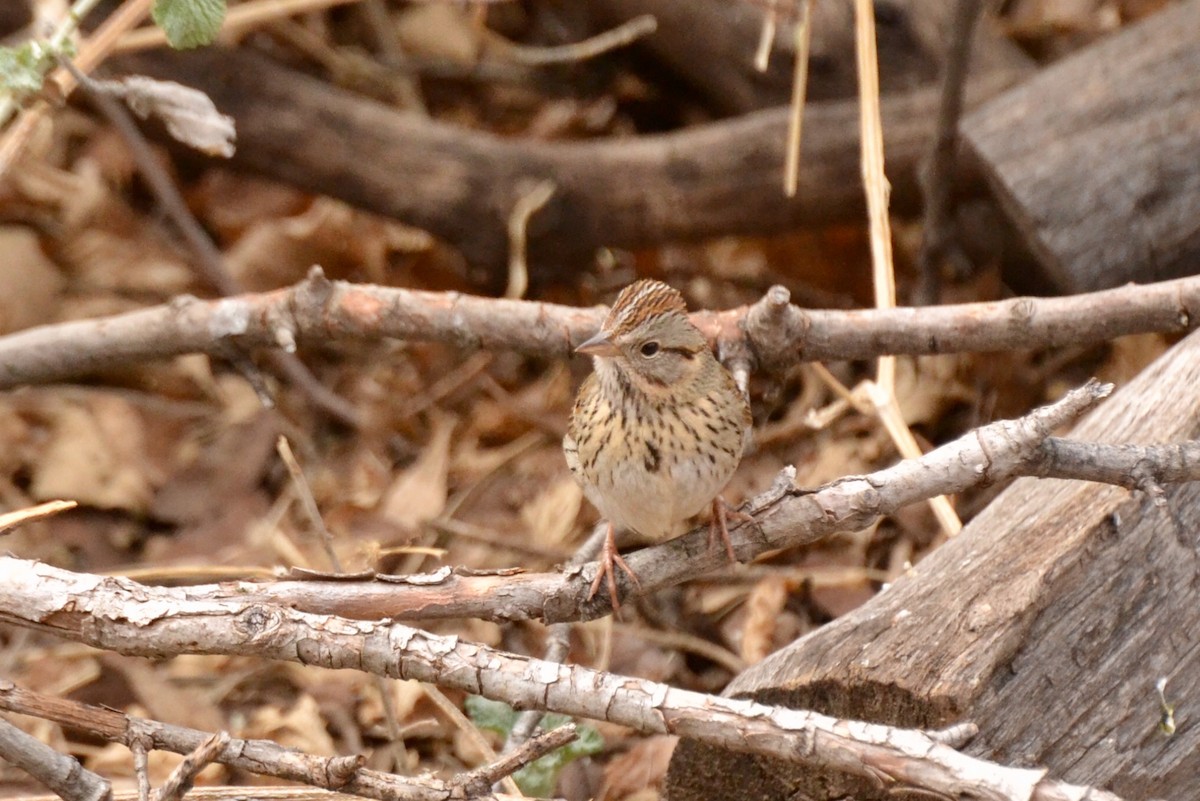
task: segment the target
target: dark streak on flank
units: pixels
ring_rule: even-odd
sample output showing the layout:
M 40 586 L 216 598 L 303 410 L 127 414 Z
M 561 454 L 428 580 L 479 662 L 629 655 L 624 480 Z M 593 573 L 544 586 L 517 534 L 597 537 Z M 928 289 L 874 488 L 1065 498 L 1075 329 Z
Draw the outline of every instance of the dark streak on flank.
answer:
M 653 442 L 646 442 L 647 452 L 644 462 L 644 466 L 649 473 L 655 473 L 659 470 L 661 463 L 661 455 L 660 451 Z

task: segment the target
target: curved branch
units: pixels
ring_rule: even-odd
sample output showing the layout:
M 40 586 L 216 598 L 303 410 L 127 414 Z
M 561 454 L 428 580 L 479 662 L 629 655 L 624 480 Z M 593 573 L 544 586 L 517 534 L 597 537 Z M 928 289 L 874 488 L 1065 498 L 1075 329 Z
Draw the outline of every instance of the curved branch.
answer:
M 559 190 L 529 227 L 528 254 L 531 268 L 546 275 L 590 263 L 599 247 L 635 247 L 718 235 L 781 232 L 805 224 L 862 218 L 864 208 L 857 140 L 858 106 L 854 100 L 813 104 L 805 110 L 804 171 L 796 198 L 787 199 L 780 190 L 789 109 L 769 110 L 662 135 L 555 143 L 509 139 L 414 117 L 311 78 L 247 51 L 210 48 L 191 52 L 147 53 L 113 59 L 119 69 L 183 83 L 205 92 L 237 124 L 238 146 L 233 163 L 426 229 L 496 276 L 502 276 L 508 253 L 506 222 L 513 204 L 530 181 L 553 180 Z M 936 88 L 923 88 L 882 101 L 893 209 L 915 208 L 919 200 L 914 174 L 932 136 L 938 100 Z M 974 102 L 996 94 L 1016 77 L 1007 73 L 983 77 L 970 88 Z

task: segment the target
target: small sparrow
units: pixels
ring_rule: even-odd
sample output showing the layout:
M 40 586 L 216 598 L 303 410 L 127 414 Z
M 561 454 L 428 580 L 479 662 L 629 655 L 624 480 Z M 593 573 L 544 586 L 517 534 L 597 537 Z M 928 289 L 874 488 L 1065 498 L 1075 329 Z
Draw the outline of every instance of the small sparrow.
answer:
M 563 444 L 566 461 L 585 494 L 609 523 L 599 570 L 591 586 L 589 598 L 594 596 L 605 577 L 615 612 L 619 610 L 613 566 L 619 565 L 637 585 L 639 580 L 617 552 L 614 528 L 632 532 L 644 540 L 661 541 L 684 533 L 688 520 L 711 506 L 710 548 L 720 535 L 731 561 L 736 561 L 729 538 L 724 504 L 719 496 L 739 464 L 750 431 L 751 415 L 748 403 L 731 376 L 715 358 L 702 332 L 689 320 L 681 293 L 662 282 L 642 279 L 622 290 L 598 332 L 575 350 L 593 357 L 594 371 L 580 387 Z

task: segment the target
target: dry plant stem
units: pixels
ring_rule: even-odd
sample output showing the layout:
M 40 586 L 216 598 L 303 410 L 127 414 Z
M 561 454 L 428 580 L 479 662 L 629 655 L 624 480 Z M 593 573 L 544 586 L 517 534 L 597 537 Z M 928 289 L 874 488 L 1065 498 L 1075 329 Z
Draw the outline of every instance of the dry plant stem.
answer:
M 292 786 L 220 787 L 207 787 L 201 786 L 192 790 L 186 797 L 190 801 L 357 801 L 357 796 L 313 788 Z M 138 798 L 136 790 L 119 790 L 113 793 L 113 801 L 149 801 Z M 59 796 L 22 796 L 20 801 L 59 801 Z M 505 795 L 504 801 L 517 801 Z
M 769 63 L 777 28 L 778 10 L 776 2 L 770 2 L 767 7 L 754 60 L 756 70 L 761 73 L 765 73 L 769 67 Z
M 653 15 L 646 14 L 634 18 L 614 28 L 577 43 L 550 47 L 533 47 L 507 43 L 501 50 L 508 59 L 524 66 L 544 66 L 583 61 L 630 44 L 657 31 L 657 21 Z
M 79 504 L 75 501 L 56 500 L 46 502 L 27 508 L 6 513 L 0 514 L 0 535 L 7 533 L 7 530 L 22 524 L 46 518 L 74 508 Z
M 151 801 L 151 786 L 149 776 L 148 754 L 149 746 L 145 744 L 142 738 L 138 738 L 127 745 L 132 754 L 133 761 L 137 784 L 138 797 L 139 801 Z
M 85 769 L 76 759 L 58 752 L 5 720 L 0 719 L 0 758 L 24 771 L 66 801 L 100 801 L 111 798 L 111 785 L 99 775 Z
M 884 173 L 884 156 L 874 15 L 872 0 L 855 0 L 856 24 L 856 51 L 860 86 L 862 162 L 869 220 L 875 307 L 881 309 L 895 308 L 895 284 L 888 205 L 890 188 Z M 895 356 L 880 356 L 875 380 L 864 385 L 875 414 L 882 422 L 902 456 L 912 459 L 920 454 L 920 449 L 901 416 L 895 396 Z M 952 535 L 961 530 L 961 523 L 945 495 L 929 499 L 929 503 L 945 534 Z
M 471 742 L 472 746 L 482 754 L 489 764 L 497 762 L 498 756 L 470 719 L 434 684 L 426 682 L 421 686 L 426 696 L 453 725 Z M 500 773 L 497 777 L 499 784 L 511 794 L 518 796 L 522 794 L 514 779 L 507 773 Z
M 301 466 L 296 458 L 286 437 L 281 434 L 277 441 L 277 450 L 289 473 L 293 487 L 313 531 L 318 533 L 331 568 L 336 573 L 343 573 L 344 569 L 335 549 L 332 535 L 321 516 L 310 486 L 305 477 Z M 374 675 L 373 685 L 380 701 L 390 739 L 390 746 L 395 764 L 401 768 L 405 767 L 405 747 L 394 703 L 385 679 Z
M 165 212 L 175 224 L 195 256 L 194 268 L 205 281 L 223 296 L 237 295 L 241 289 L 225 268 L 222 254 L 188 208 L 186 202 L 171 178 L 153 156 L 149 144 L 122 104 L 88 78 L 74 65 L 64 59 L 63 66 L 78 82 L 93 102 L 120 134 L 139 171 Z M 270 357 L 277 367 L 316 405 L 341 422 L 352 427 L 358 427 L 359 415 L 351 404 L 322 385 L 294 354 L 294 343 L 283 340 L 277 342 L 284 350 L 271 353 Z
M 320 539 L 327 558 L 333 571 L 339 573 L 344 571 L 335 549 L 332 535 L 321 516 L 309 484 L 304 476 L 303 471 L 285 435 L 280 435 L 277 441 L 277 450 L 287 469 L 293 485 L 309 523 Z
M 542 659 L 547 662 L 564 663 L 569 655 L 572 625 L 569 621 L 549 624 Z M 607 527 L 604 521 L 600 521 L 594 528 L 591 534 L 578 548 L 564 566 L 565 570 L 577 569 L 597 558 L 607 538 Z M 540 710 L 534 709 L 521 713 L 510 730 L 502 750 L 506 755 L 524 744 L 533 734 L 544 716 Z
M 527 229 L 530 218 L 550 200 L 555 191 L 555 183 L 549 179 L 538 183 L 517 200 L 510 215 L 508 226 L 510 245 L 508 280 L 504 297 L 510 299 L 519 299 L 523 297 L 528 287 L 528 268 L 526 255 Z
M 929 734 L 677 689 L 660 683 L 532 659 L 385 621 L 370 622 L 299 612 L 280 605 L 168 601 L 156 588 L 150 591 L 126 581 L 73 573 L 4 556 L 0 561 L 0 618 L 123 654 L 160 657 L 185 653 L 247 655 L 335 669 L 353 668 L 378 675 L 424 681 L 506 702 L 517 708 L 538 707 L 568 715 L 608 721 L 646 733 L 675 734 L 734 751 L 773 757 L 865 776 L 892 790 L 912 789 L 953 798 L 965 793 L 995 801 L 1022 801 L 1072 798 L 1115 799 L 1111 794 L 1050 779 L 1043 770 L 1007 768 L 956 752 Z
M 239 770 L 307 784 L 325 791 L 340 791 L 360 797 L 409 801 L 451 801 L 462 796 L 447 782 L 428 778 L 406 777 L 364 768 L 362 756 L 327 757 L 311 755 L 281 746 L 271 741 L 233 739 L 217 756 L 216 761 Z M 210 737 L 210 733 L 127 715 L 112 709 L 31 692 L 0 680 L 0 708 L 45 719 L 90 733 L 107 741 L 118 742 L 132 748 L 143 741 L 150 748 L 181 754 L 191 753 Z
M 465 348 L 507 349 L 543 356 L 569 357 L 574 347 L 597 331 L 603 310 L 328 281 L 316 271 L 307 280 L 287 289 L 211 301 L 185 297 L 164 305 L 108 317 L 36 327 L 0 337 L 0 389 L 59 381 L 142 361 L 199 352 L 223 355 L 231 345 L 243 348 L 274 347 L 281 341 L 332 343 L 374 341 L 384 337 L 455 344 Z M 921 308 L 846 311 L 806 310 L 790 304 L 787 289 L 775 286 L 756 304 L 720 312 L 696 312 L 691 318 L 713 342 L 747 345 L 762 371 L 785 369 L 802 360 L 829 361 L 873 358 L 885 353 L 914 355 L 959 352 L 986 352 L 1093 343 L 1135 333 L 1189 331 L 1200 318 L 1200 276 L 1059 298 L 1018 298 L 1002 301 Z
M 81 46 L 74 60 L 79 70 L 85 73 L 91 72 L 108 56 L 117 38 L 140 23 L 150 11 L 155 0 L 128 0 L 111 14 Z M 26 110 L 14 125 L 9 128 L 0 139 L 0 178 L 4 177 L 20 156 L 38 124 L 50 109 L 50 104 L 43 100 L 35 103 Z M 74 87 L 75 80 L 69 72 L 62 71 L 51 77 L 59 84 L 61 96 L 68 96 Z
M 1140 474 L 1159 484 L 1200 478 L 1200 442 L 1133 449 L 1123 446 L 1090 445 L 1082 464 L 1055 457 L 1046 465 L 1048 431 L 1072 421 L 1103 397 L 1108 387 L 1091 384 L 1020 419 L 987 425 L 923 456 L 865 476 L 845 478 L 811 491 L 794 488 L 790 470 L 783 471 L 773 487 L 746 505 L 757 521 L 730 532 L 738 559 L 746 562 L 766 551 L 812 543 L 835 532 L 858 530 L 910 503 L 1021 475 L 1067 478 L 1106 476 L 1114 485 L 1144 485 L 1133 477 Z M 597 564 L 550 574 L 488 574 L 445 568 L 437 574 L 409 577 L 392 576 L 354 582 L 311 579 L 269 583 L 237 582 L 182 588 L 153 588 L 121 580 L 168 605 L 175 602 L 226 604 L 245 610 L 262 603 L 370 620 L 382 617 L 413 620 L 477 617 L 496 621 L 534 619 L 558 623 L 603 617 L 612 610 L 605 595 L 587 601 L 588 588 Z M 706 525 L 684 536 L 625 556 L 648 592 L 680 584 L 727 565 L 725 555 L 708 550 Z M 1129 469 L 1131 454 L 1136 456 L 1137 472 Z
M 76 0 L 68 10 L 66 16 L 58 25 L 52 34 L 46 47 L 50 52 L 57 53 L 62 52 L 69 40 L 75 33 L 84 18 L 99 4 L 99 0 Z M 0 127 L 6 123 L 17 109 L 17 103 L 11 92 L 5 92 L 0 98 Z
M 475 797 L 487 794 L 491 786 L 499 780 L 505 780 L 512 782 L 511 775 L 518 770 L 543 756 L 575 740 L 578 736 L 576 724 L 569 723 L 534 737 L 509 753 L 492 761 L 488 764 L 456 777 L 448 782 L 452 787 L 460 788 L 467 797 Z
M 789 120 L 789 126 L 784 177 L 784 190 L 787 197 L 794 197 L 798 189 L 801 148 L 803 113 L 807 94 L 808 64 L 810 55 L 812 10 L 815 0 L 801 0 L 800 17 L 794 27 L 795 47 L 795 58 Z M 774 28 L 775 7 L 773 3 L 764 25 L 764 36 L 767 21 Z
M 931 151 L 919 176 L 924 202 L 924 221 L 921 247 L 918 256 L 919 283 L 916 294 L 915 305 L 935 304 L 938 294 L 940 265 L 951 238 L 950 208 L 958 139 L 958 125 L 962 114 L 973 36 L 984 7 L 982 0 L 955 0 L 953 28 L 944 61 L 936 129 Z
M 261 0 L 257 2 L 246 2 L 229 8 L 218 36 L 223 39 L 233 39 L 278 19 L 360 2 L 360 0 Z M 158 47 L 167 47 L 169 43 L 164 33 L 157 27 L 147 27 L 126 33 L 116 44 L 114 52 L 127 52 Z
M 207 738 L 197 749 L 186 755 L 183 761 L 175 768 L 159 790 L 154 801 L 181 801 L 184 796 L 192 787 L 196 778 L 204 768 L 213 763 L 230 742 L 232 738 L 227 732 L 221 731 Z

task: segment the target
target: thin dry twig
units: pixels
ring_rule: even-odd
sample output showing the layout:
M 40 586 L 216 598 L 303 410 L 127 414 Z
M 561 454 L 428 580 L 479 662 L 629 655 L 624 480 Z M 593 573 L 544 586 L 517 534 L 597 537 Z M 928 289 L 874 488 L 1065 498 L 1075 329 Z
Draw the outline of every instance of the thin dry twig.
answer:
M 875 308 L 890 309 L 896 305 L 895 281 L 888 207 L 890 188 L 884 172 L 883 132 L 879 90 L 878 64 L 873 6 L 870 0 L 855 0 L 856 28 L 856 48 L 861 109 L 860 125 L 863 173 L 868 210 Z M 858 391 L 869 401 L 875 416 L 881 421 L 900 454 L 907 459 L 920 456 L 920 447 L 901 414 L 895 392 L 895 355 L 883 355 L 878 360 L 875 380 L 861 383 Z M 937 496 L 928 501 L 944 533 L 949 536 L 961 531 L 962 525 L 947 497 Z
M 74 758 L 57 752 L 52 748 L 8 722 L 0 718 L 0 758 L 28 773 L 65 801 L 103 801 L 112 797 L 110 784 L 100 776 L 86 769 Z
M 8 530 L 20 525 L 53 516 L 76 507 L 78 503 L 72 500 L 56 500 L 46 502 L 30 507 L 10 512 L 0 514 L 0 534 L 6 534 Z
M 951 242 L 951 197 L 956 163 L 959 121 L 962 113 L 974 31 L 983 12 L 984 4 L 981 0 L 955 0 L 953 24 L 942 69 L 942 82 L 934 141 L 923 169 L 919 174 L 924 203 L 924 217 L 921 247 L 918 254 L 919 283 L 915 295 L 915 305 L 924 305 L 936 302 L 940 280 L 940 264 Z
M 333 536 L 322 518 L 309 484 L 304 476 L 302 469 L 285 435 L 279 435 L 276 445 L 276 449 L 288 472 L 302 507 L 313 531 L 318 535 L 332 569 L 336 572 L 343 572 L 343 567 L 334 547 Z
M 149 747 L 142 738 L 135 738 L 127 746 L 131 751 L 137 785 L 138 801 L 151 801 L 151 785 L 149 775 Z
M 200 276 L 222 295 L 236 295 L 241 289 L 227 271 L 221 252 L 191 212 L 175 183 L 152 154 L 150 146 L 124 107 L 74 65 L 64 60 L 63 67 L 74 77 L 98 108 L 115 128 L 125 143 L 141 174 L 165 212 L 179 230 L 195 257 L 193 266 Z M 272 361 L 316 406 L 344 424 L 357 428 L 361 417 L 352 405 L 320 383 L 294 353 L 294 343 L 280 337 L 277 342 L 283 349 L 271 354 Z M 257 388 L 262 384 L 252 374 L 247 377 Z M 249 364 L 244 360 L 234 360 L 239 364 Z M 260 397 L 270 397 L 260 390 Z
M 363 756 L 316 756 L 281 746 L 269 740 L 234 739 L 217 754 L 216 761 L 242 771 L 306 784 L 325 793 L 340 791 L 354 796 L 393 801 L 452 801 L 456 795 L 449 783 L 430 778 L 401 776 L 363 767 Z M 116 710 L 28 691 L 0 679 L 0 708 L 48 720 L 86 732 L 107 741 L 118 742 L 143 753 L 149 748 L 181 754 L 191 753 L 210 737 L 211 733 L 128 715 Z
M 563 63 L 573 63 L 593 58 L 608 52 L 628 45 L 639 39 L 654 33 L 657 29 L 657 20 L 653 15 L 643 14 L 617 26 L 580 42 L 550 47 L 538 47 L 505 43 L 501 51 L 508 59 L 524 66 L 544 66 Z
M 117 39 L 142 21 L 150 11 L 154 0 L 128 0 L 112 13 L 80 46 L 74 62 L 81 72 L 90 73 L 110 54 Z M 25 110 L 13 126 L 8 128 L 0 139 L 0 178 L 4 177 L 19 158 L 32 135 L 51 107 L 47 101 L 39 100 Z M 57 82 L 60 96 L 67 97 L 75 87 L 75 79 L 68 71 L 59 69 L 48 79 Z
M 471 743 L 473 747 L 483 755 L 489 765 L 497 763 L 500 759 L 490 745 L 469 718 L 434 684 L 426 682 L 421 685 L 426 696 Z M 523 795 L 509 772 L 497 774 L 497 779 L 503 788 L 514 795 Z M 493 781 L 488 781 L 485 786 L 490 786 Z
M 459 788 L 469 797 L 486 795 L 492 785 L 505 779 L 511 780 L 512 774 L 541 757 L 577 739 L 578 735 L 577 725 L 569 723 L 540 734 L 525 742 L 510 752 L 495 758 L 486 765 L 456 777 L 449 782 L 452 787 Z
M 794 27 L 795 49 L 795 58 L 789 120 L 789 124 L 784 177 L 784 189 L 787 197 L 794 197 L 798 191 L 803 117 L 807 93 L 808 65 L 810 55 L 812 11 L 815 0 L 801 0 L 800 17 Z M 772 18 L 774 13 L 774 6 L 772 6 Z
M 556 191 L 556 183 L 548 179 L 539 182 L 517 200 L 509 217 L 508 228 L 510 244 L 508 277 L 507 286 L 503 296 L 510 299 L 519 299 L 523 297 L 528 287 L 528 270 L 526 252 L 528 223 L 531 217 L 546 205 Z
M 770 2 L 766 10 L 754 59 L 754 65 L 756 70 L 761 73 L 765 73 L 768 69 L 777 29 L 778 15 L 777 2 Z
M 230 743 L 232 738 L 227 732 L 222 731 L 212 735 L 194 750 L 185 756 L 168 777 L 156 795 L 156 801 L 182 801 L 183 797 L 191 790 L 196 778 L 203 769 L 214 762 Z

